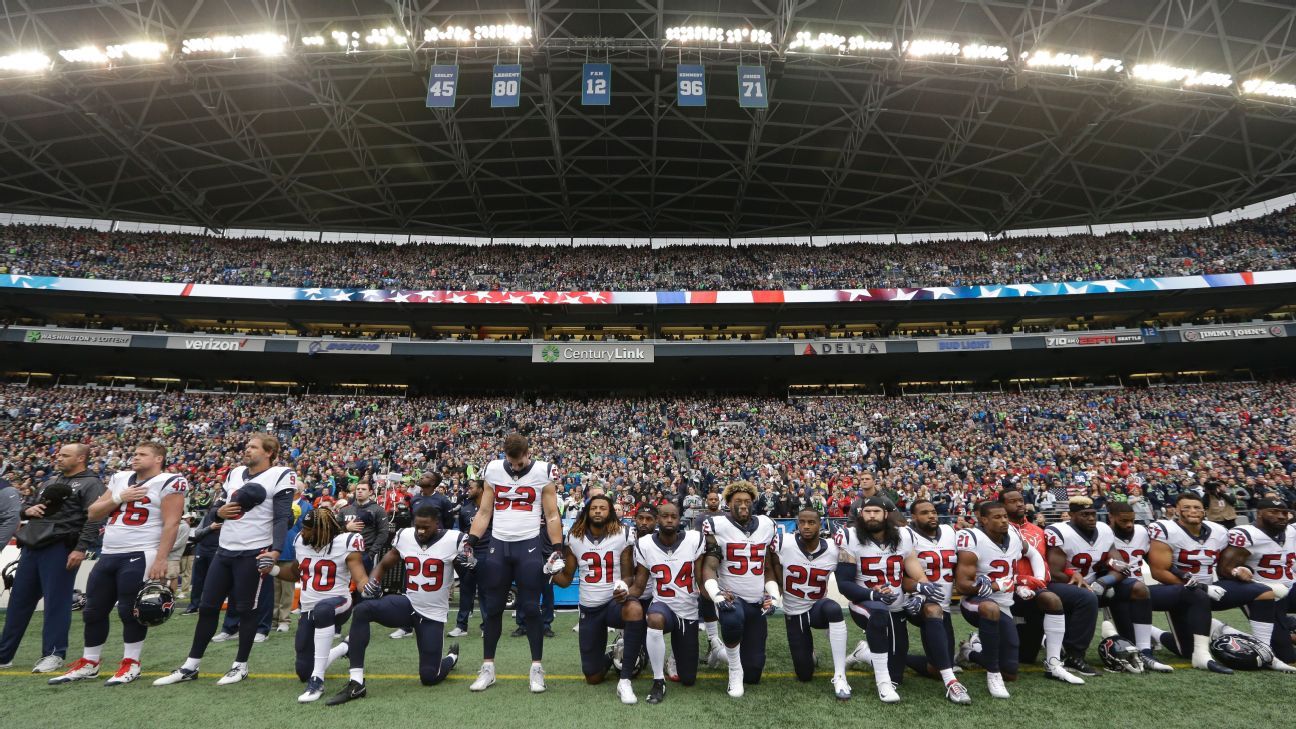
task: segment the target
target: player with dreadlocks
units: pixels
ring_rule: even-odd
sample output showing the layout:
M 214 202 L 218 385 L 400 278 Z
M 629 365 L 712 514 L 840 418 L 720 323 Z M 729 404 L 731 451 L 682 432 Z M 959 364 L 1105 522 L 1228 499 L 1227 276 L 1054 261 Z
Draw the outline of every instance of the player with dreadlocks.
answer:
M 272 568 L 271 575 L 288 582 L 301 581 L 300 605 L 301 615 L 295 642 L 297 676 L 308 685 L 297 701 L 304 703 L 316 701 L 323 694 L 325 670 L 332 662 L 346 653 L 346 642 L 333 649 L 332 641 L 336 631 L 350 617 L 352 602 L 350 582 L 360 587 L 369 579 L 363 565 L 364 541 L 359 533 L 346 532 L 331 507 L 321 506 L 308 513 L 304 518 L 302 530 L 295 540 L 296 563 Z
M 635 661 L 644 644 L 646 629 L 643 607 L 639 600 L 629 600 L 629 586 L 624 578 L 634 574 L 632 534 L 616 519 L 612 499 L 603 493 L 590 498 L 570 529 L 563 550 L 564 568 L 554 576 L 553 583 L 560 587 L 568 587 L 579 573 L 579 639 L 582 670 L 588 684 L 601 684 L 613 662 L 605 647 L 608 628 L 625 629 L 623 654 L 630 658 L 621 662 L 617 692 L 623 704 L 637 703 L 631 684 Z

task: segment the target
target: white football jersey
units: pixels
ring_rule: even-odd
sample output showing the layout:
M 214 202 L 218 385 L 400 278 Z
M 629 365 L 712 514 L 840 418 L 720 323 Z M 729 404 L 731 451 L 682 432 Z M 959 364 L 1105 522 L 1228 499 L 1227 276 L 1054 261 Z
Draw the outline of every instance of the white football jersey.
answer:
M 957 538 L 955 530 L 949 525 L 942 524 L 937 526 L 937 532 L 934 538 L 928 538 L 917 529 L 909 528 L 915 554 L 922 563 L 927 578 L 930 583 L 940 586 L 942 590 L 941 605 L 944 610 L 950 611 L 955 569 L 957 561 Z
M 837 531 L 836 539 L 839 551 L 850 555 L 858 566 L 856 583 L 868 589 L 877 590 L 884 586 L 899 594 L 902 590 L 902 581 L 905 574 L 904 562 L 906 557 L 915 551 L 910 530 L 906 528 L 898 529 L 898 541 L 895 547 L 877 543 L 869 539 L 861 541 L 855 527 L 845 527 Z M 890 612 L 898 612 L 904 609 L 904 600 L 898 599 L 888 607 Z M 865 609 L 851 602 L 850 609 L 862 614 Z
M 345 603 L 339 612 L 350 607 L 351 600 L 350 581 L 350 571 L 347 565 L 347 559 L 352 552 L 364 553 L 365 547 L 363 539 L 359 533 L 343 533 L 336 536 L 323 553 L 306 544 L 300 534 L 295 539 L 294 546 L 299 568 L 299 580 L 301 584 L 300 605 L 303 612 L 308 611 L 322 600 L 335 597 L 344 598 Z
M 765 554 L 772 549 L 777 549 L 776 539 L 779 530 L 771 518 L 763 516 L 753 516 L 746 528 L 738 526 L 731 517 L 709 518 L 704 522 L 702 533 L 714 538 L 721 551 L 720 565 L 717 574 L 717 582 L 722 589 L 730 591 L 739 600 L 750 603 L 758 603 L 763 599 L 765 578 Z
M 673 611 L 676 617 L 683 620 L 698 620 L 698 594 L 695 582 L 695 562 L 702 555 L 704 546 L 703 535 L 699 532 L 690 530 L 677 532 L 677 540 L 673 549 L 666 549 L 657 533 L 645 535 L 636 541 L 636 556 L 637 564 L 644 566 L 649 574 L 649 584 L 653 586 L 654 596 L 653 601 L 662 603 Z
M 1218 556 L 1227 544 L 1227 530 L 1220 524 L 1206 520 L 1201 523 L 1200 538 L 1194 538 L 1175 520 L 1164 519 L 1153 522 L 1148 528 L 1149 540 L 1166 543 L 1170 547 L 1174 567 L 1196 577 L 1199 582 L 1205 584 L 1213 584 L 1217 578 L 1215 569 Z
M 1106 560 L 1115 542 L 1115 537 L 1109 525 L 1100 522 L 1096 523 L 1093 541 L 1085 537 L 1069 522 L 1061 522 L 1048 526 L 1045 530 L 1047 547 L 1060 549 L 1066 556 L 1069 566 L 1076 570 L 1088 583 L 1093 583 L 1098 577 L 1093 566 Z
M 123 471 L 112 475 L 106 489 L 116 495 L 139 484 L 148 488 L 148 495 L 140 501 L 120 504 L 106 519 L 104 526 L 101 554 L 108 555 L 144 552 L 151 560 L 159 547 L 163 524 L 162 501 L 168 495 L 185 493 L 189 485 L 184 477 L 178 474 L 163 472 L 142 483 L 136 483 L 136 474 L 132 471 Z
M 1228 530 L 1228 544 L 1249 551 L 1249 556 L 1244 565 L 1252 571 L 1255 580 L 1268 583 L 1276 583 L 1291 587 L 1296 583 L 1296 525 L 1288 525 L 1276 540 L 1255 525 L 1245 525 Z
M 621 567 L 621 555 L 632 543 L 633 536 L 628 529 L 622 528 L 615 534 L 608 535 L 596 542 L 588 532 L 584 537 L 568 536 L 568 546 L 578 562 L 576 577 L 579 581 L 579 602 L 582 607 L 591 608 L 603 606 L 612 599 L 614 584 L 624 578 Z
M 273 545 L 274 496 L 281 491 L 294 492 L 297 485 L 297 477 L 292 468 L 273 466 L 249 479 L 247 466 L 240 466 L 230 471 L 223 485 L 226 501 L 232 501 L 239 490 L 247 484 L 256 483 L 264 488 L 266 496 L 264 501 L 236 518 L 225 520 L 219 532 L 219 548 L 232 551 L 249 551 L 259 549 L 280 549 L 282 545 Z
M 489 463 L 483 473 L 483 479 L 494 488 L 494 501 L 491 528 L 492 539 L 509 542 L 523 541 L 539 536 L 542 525 L 542 491 L 546 485 L 557 478 L 556 468 L 550 463 L 534 459 L 528 467 L 519 473 L 510 472 L 507 460 L 497 459 Z
M 997 543 L 979 527 L 974 527 L 957 531 L 957 552 L 971 551 L 977 556 L 977 577 L 984 576 L 995 582 L 1008 578 L 1016 582 L 1018 561 L 1026 555 L 1023 539 L 1016 528 L 1009 527 L 1004 543 Z M 1015 590 L 1001 591 L 997 586 L 990 598 L 1002 608 L 1011 609 L 1014 599 Z
M 1122 561 L 1126 562 L 1133 567 L 1133 576 L 1142 580 L 1144 560 L 1150 546 L 1150 541 L 1147 528 L 1141 525 L 1135 524 L 1129 539 L 1125 540 L 1113 531 L 1113 544 Z
M 778 534 L 778 554 L 783 573 L 783 610 L 788 615 L 800 615 L 810 610 L 815 602 L 826 597 L 829 579 L 834 573 L 838 560 L 838 549 L 833 540 L 820 537 L 816 552 L 806 554 L 796 533 Z
M 404 566 L 406 594 L 415 612 L 426 618 L 444 623 L 448 619 L 450 594 L 454 579 L 453 560 L 460 554 L 466 535 L 458 530 L 445 530 L 435 542 L 425 547 L 419 544 L 414 530 L 411 526 L 398 531 L 392 547 L 399 553 Z

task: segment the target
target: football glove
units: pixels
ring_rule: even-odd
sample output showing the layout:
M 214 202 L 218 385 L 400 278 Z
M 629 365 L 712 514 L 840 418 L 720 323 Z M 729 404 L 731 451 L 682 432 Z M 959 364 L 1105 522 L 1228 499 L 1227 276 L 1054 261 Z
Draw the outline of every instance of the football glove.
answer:
M 976 597 L 984 599 L 990 597 L 994 592 L 994 587 L 990 579 L 984 575 L 979 575 L 974 584 L 976 588 Z
M 1047 584 L 1045 581 L 1030 575 L 1019 575 L 1016 579 L 1017 586 L 1022 587 L 1026 587 L 1037 593 L 1047 588 Z
M 1205 586 L 1207 593 L 1211 600 L 1216 601 L 1222 600 L 1227 594 L 1223 587 L 1215 584 Z
M 1025 585 L 1019 585 L 1015 591 L 1016 597 L 1024 601 L 1028 601 L 1032 600 L 1036 597 L 1037 593 L 1034 589 Z
M 454 559 L 455 563 L 465 570 L 474 570 L 476 566 L 477 562 L 473 548 L 466 540 L 462 549 L 458 555 Z
M 928 582 L 917 584 L 917 593 L 927 600 L 938 602 L 942 599 L 944 592 L 940 586 L 934 583 Z
M 761 602 L 762 608 L 762 615 L 767 616 L 774 614 L 775 611 L 778 606 L 778 601 L 772 596 L 767 593 L 763 593 Z
M 1119 560 L 1110 560 L 1108 564 L 1112 570 L 1121 574 L 1127 577 L 1132 576 L 1135 568 L 1129 563 Z
M 870 600 L 880 602 L 886 605 L 891 605 L 897 602 L 901 598 L 901 593 L 897 591 L 882 592 L 881 590 L 872 590 Z
M 921 614 L 923 607 L 927 600 L 922 594 L 912 593 L 905 597 L 904 609 L 910 616 L 917 616 Z
M 566 565 L 561 553 L 557 552 L 553 552 L 548 558 L 543 568 L 544 574 L 551 576 L 563 571 Z
M 733 593 L 727 590 L 722 590 L 719 595 L 719 599 L 714 601 L 718 610 L 731 611 L 735 609 L 735 599 Z
M 267 553 L 262 553 L 258 555 L 256 562 L 258 570 L 261 571 L 269 570 L 275 566 L 275 558 Z
M 382 587 L 380 582 L 376 579 L 371 578 L 363 587 L 360 594 L 366 599 L 376 599 L 382 597 Z
M 1187 588 L 1196 588 L 1202 585 L 1199 579 L 1194 575 L 1189 574 L 1182 576 L 1183 585 Z

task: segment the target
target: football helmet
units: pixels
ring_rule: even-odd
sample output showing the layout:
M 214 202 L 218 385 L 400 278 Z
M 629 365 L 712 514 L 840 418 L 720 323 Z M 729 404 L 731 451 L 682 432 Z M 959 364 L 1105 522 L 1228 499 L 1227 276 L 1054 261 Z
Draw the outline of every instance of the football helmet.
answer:
M 76 611 L 84 610 L 87 600 L 86 594 L 79 589 L 74 589 L 73 592 L 71 610 Z
M 0 573 L 3 580 L 3 588 L 6 590 L 12 590 L 15 579 L 19 561 L 15 560 L 6 565 Z
M 159 582 L 147 582 L 136 596 L 132 612 L 137 621 L 148 627 L 155 627 L 164 624 L 172 615 L 174 604 L 174 596 L 171 590 L 165 585 Z
M 1126 640 L 1118 636 L 1113 636 L 1102 639 L 1098 646 L 1098 654 L 1102 663 L 1107 670 L 1114 673 L 1143 673 L 1143 666 L 1138 656 L 1138 650 Z
M 1271 648 L 1249 635 L 1236 633 L 1232 633 L 1219 636 L 1210 642 L 1210 651 L 1215 660 L 1223 665 L 1236 670 L 1259 670 L 1267 667 L 1274 658 Z

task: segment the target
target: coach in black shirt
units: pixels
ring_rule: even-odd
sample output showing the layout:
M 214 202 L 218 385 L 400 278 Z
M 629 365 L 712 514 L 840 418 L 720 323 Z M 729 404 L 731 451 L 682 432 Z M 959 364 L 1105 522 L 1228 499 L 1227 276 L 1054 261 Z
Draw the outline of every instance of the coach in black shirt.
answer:
M 39 600 L 45 600 L 42 640 L 42 658 L 32 670 L 36 673 L 51 673 L 62 667 L 67 650 L 71 616 L 72 597 L 77 571 L 91 546 L 98 541 L 102 521 L 87 521 L 86 509 L 103 494 L 105 487 L 99 478 L 88 471 L 89 448 L 82 443 L 62 446 L 54 459 L 58 475 L 43 482 L 24 503 L 23 515 L 28 521 L 17 534 L 22 549 L 0 641 L 0 668 L 10 667 Z

